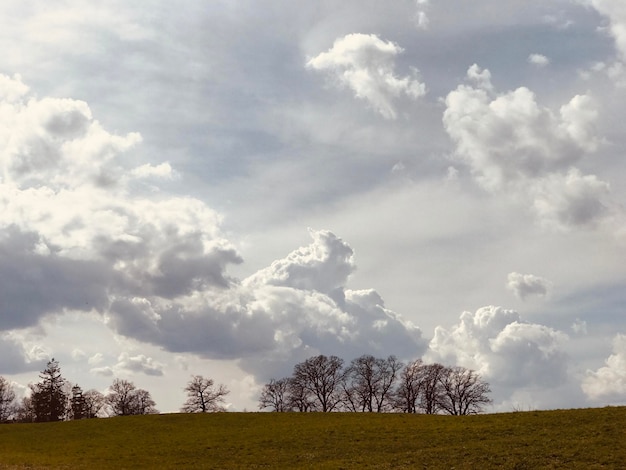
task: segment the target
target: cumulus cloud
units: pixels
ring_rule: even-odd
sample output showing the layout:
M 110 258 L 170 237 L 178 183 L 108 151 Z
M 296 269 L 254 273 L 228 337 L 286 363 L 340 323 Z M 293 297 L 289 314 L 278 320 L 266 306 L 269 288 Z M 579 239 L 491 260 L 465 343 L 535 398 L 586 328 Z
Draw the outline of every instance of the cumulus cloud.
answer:
M 352 248 L 331 232 L 325 231 L 310 231 L 313 241 L 239 283 L 221 291 L 207 290 L 169 300 L 154 296 L 119 299 L 112 303 L 108 323 L 119 333 L 161 346 L 174 352 L 193 352 L 211 358 L 241 358 L 243 366 L 256 373 L 272 362 L 292 362 L 294 354 L 311 354 L 317 351 L 345 355 L 370 351 L 392 352 L 405 358 L 423 351 L 424 345 L 419 328 L 384 307 L 383 299 L 373 290 L 354 291 L 344 288 L 348 276 L 354 268 Z
M 254 373 L 261 373 L 267 362 L 291 362 L 294 355 L 320 351 L 339 354 L 394 353 L 403 357 L 419 355 L 425 347 L 419 328 L 384 307 L 383 299 L 373 290 L 353 291 L 345 288 L 349 277 L 355 268 L 353 248 L 330 231 L 310 231 L 312 242 L 241 281 L 228 274 L 228 266 L 243 262 L 237 250 L 221 233 L 221 216 L 196 198 L 162 195 L 151 200 L 133 193 L 133 180 L 170 176 L 175 172 L 168 163 L 135 166 L 127 154 L 141 141 L 137 133 L 120 136 L 109 133 L 94 119 L 87 103 L 69 99 L 38 99 L 16 78 L 3 77 L 4 101 L 0 107 L 0 230 L 0 331 L 37 325 L 43 316 L 69 312 L 98 312 L 114 332 L 176 352 L 192 352 L 204 357 L 239 359 Z M 124 371 L 160 375 L 163 367 L 145 356 L 121 355 L 115 365 L 100 366 L 96 355 L 89 360 L 93 373 L 110 376 Z
M 14 374 L 28 371 L 39 370 L 45 363 L 47 359 L 45 352 L 38 348 L 32 347 L 29 349 L 20 336 L 12 333 L 0 333 L 0 375 L 7 374 Z
M 349 245 L 329 231 L 316 231 L 309 229 L 309 233 L 313 239 L 313 243 L 292 252 L 286 258 L 274 261 L 270 266 L 257 272 L 245 280 L 245 285 L 250 287 L 264 285 L 286 286 L 298 289 L 313 290 L 325 293 L 329 293 L 336 288 L 344 286 L 349 276 L 355 268 L 353 251 Z
M 155 166 L 148 163 L 133 169 L 131 172 L 132 175 L 137 178 L 151 178 L 149 177 L 157 178 L 170 179 L 174 177 L 175 173 L 171 166 L 168 162 L 165 162 Z
M 505 93 L 497 93 L 492 86 L 490 72 L 474 65 L 468 69 L 467 77 L 474 85 L 461 85 L 445 97 L 444 128 L 456 144 L 456 156 L 467 164 L 481 186 L 490 192 L 514 194 L 530 202 L 540 219 L 564 227 L 590 225 L 603 218 L 608 212 L 607 199 L 610 187 L 593 175 L 585 175 L 573 165 L 588 154 L 597 150 L 601 140 L 596 136 L 594 125 L 598 114 L 594 100 L 588 95 L 576 95 L 567 103 L 560 107 L 558 114 L 538 103 L 533 92 L 524 86 Z
M 548 294 L 551 284 L 549 281 L 541 277 L 530 274 L 522 274 L 515 272 L 513 272 L 508 274 L 507 283 L 507 288 L 513 292 L 515 296 L 523 300 L 524 300 L 529 296 L 537 296 L 544 297 Z
M 461 85 L 447 95 L 443 122 L 446 130 L 457 146 L 457 154 L 467 162 L 483 186 L 493 190 L 500 189 L 513 182 L 568 168 L 586 152 L 594 150 L 597 143 L 594 139 L 592 126 L 596 113 L 592 99 L 587 96 L 577 96 L 561 108 L 560 116 L 556 115 L 549 109 L 539 105 L 533 92 L 524 87 L 502 94 L 493 93 L 489 72 L 474 65 L 468 71 L 468 78 L 476 83 L 476 87 Z
M 97 367 L 91 369 L 91 373 L 107 377 L 119 375 L 131 375 L 139 373 L 151 376 L 163 376 L 163 364 L 162 364 L 150 357 L 140 354 L 132 356 L 125 351 L 118 356 L 117 363 L 111 366 Z M 90 364 L 94 364 L 100 362 L 101 358 L 94 362 L 90 360 Z
M 503 389 L 516 389 L 558 386 L 566 380 L 567 359 L 561 347 L 567 336 L 563 333 L 542 325 L 522 321 L 517 312 L 499 307 L 489 306 L 478 309 L 475 313 L 465 312 L 461 314 L 459 323 L 449 329 L 437 327 L 426 356 L 428 361 L 459 365 L 478 371 L 491 383 L 495 393 L 500 394 Z
M 533 189 L 534 200 L 533 204 L 536 211 L 544 222 L 552 225 L 569 227 L 574 226 L 586 226 L 596 222 L 609 213 L 610 207 L 610 187 L 608 183 L 600 180 L 594 175 L 584 175 L 577 169 L 571 169 L 565 174 L 554 174 L 537 183 Z
M 609 30 L 615 41 L 617 49 L 623 60 L 626 60 L 626 9 L 623 2 L 620 0 L 588 0 L 591 5 L 598 11 L 609 19 Z
M 387 119 L 395 119 L 398 115 L 393 101 L 404 95 L 412 99 L 417 99 L 426 93 L 425 85 L 418 80 L 416 69 L 412 77 L 408 76 L 400 78 L 395 75 L 395 57 L 403 52 L 403 48 L 392 42 L 387 42 L 372 34 L 350 34 L 338 39 L 334 43 L 332 48 L 309 60 L 306 65 L 310 69 L 328 72 L 340 85 L 348 87 L 354 92 L 356 97 L 365 100 Z
M 19 86 L 21 82 L 4 77 L 0 83 L 5 89 L 0 95 L 10 96 L 4 103 L 0 118 L 6 122 L 11 121 L 11 125 L 0 128 L 0 146 L 3 150 L 0 160 L 0 176 L 4 184 L 10 184 L 22 188 L 38 188 L 44 186 L 57 189 L 74 187 L 78 182 L 104 187 L 113 186 L 123 173 L 123 168 L 114 161 L 117 155 L 128 150 L 141 141 L 141 136 L 136 133 L 119 136 L 108 133 L 94 120 L 87 104 L 83 101 L 57 98 L 27 99 L 27 89 Z M 18 100 L 15 95 L 16 88 L 23 93 Z
M 528 59 L 527 59 L 529 63 L 538 67 L 544 67 L 550 64 L 550 59 L 544 55 L 535 53 L 529 55 Z
M 601 402 L 605 404 L 626 404 L 626 335 L 622 334 L 617 334 L 613 340 L 613 348 L 612 353 L 606 360 L 606 365 L 594 371 L 588 371 L 586 376 L 582 383 L 582 388 L 584 392 L 588 397 L 596 402 Z

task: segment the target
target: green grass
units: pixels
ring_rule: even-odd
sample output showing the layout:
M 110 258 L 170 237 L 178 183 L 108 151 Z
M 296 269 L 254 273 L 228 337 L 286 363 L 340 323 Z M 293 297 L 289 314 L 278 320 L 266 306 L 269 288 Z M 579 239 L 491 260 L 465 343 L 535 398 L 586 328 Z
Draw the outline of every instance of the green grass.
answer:
M 473 469 L 497 468 L 502 469 L 609 469 L 626 468 L 626 407 L 511 413 L 460 417 L 393 414 L 319 413 L 225 413 L 205 415 L 171 414 L 35 424 L 0 425 L 0 468 L 134 469 L 141 468 L 177 469 L 284 468 L 346 469 L 350 468 Z

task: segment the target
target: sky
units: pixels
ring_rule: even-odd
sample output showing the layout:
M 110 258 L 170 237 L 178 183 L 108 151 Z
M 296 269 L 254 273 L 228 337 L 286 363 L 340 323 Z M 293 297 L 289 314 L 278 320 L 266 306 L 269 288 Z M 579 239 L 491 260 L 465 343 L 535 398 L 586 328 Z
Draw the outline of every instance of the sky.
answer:
M 185 401 L 184 388 L 191 375 L 209 376 L 229 389 L 228 410 L 254 411 L 264 382 L 291 374 L 294 364 L 317 354 L 337 355 L 349 361 L 363 354 L 463 366 L 478 371 L 491 386 L 492 411 L 626 405 L 626 163 L 626 4 L 621 0 L 486 0 L 308 1 L 264 0 L 105 2 L 4 0 L 0 6 L 0 282 L 0 372 L 23 394 L 52 356 L 59 361 L 64 377 L 86 389 L 105 391 L 115 378 L 124 378 L 151 392 L 161 412 L 177 411 Z

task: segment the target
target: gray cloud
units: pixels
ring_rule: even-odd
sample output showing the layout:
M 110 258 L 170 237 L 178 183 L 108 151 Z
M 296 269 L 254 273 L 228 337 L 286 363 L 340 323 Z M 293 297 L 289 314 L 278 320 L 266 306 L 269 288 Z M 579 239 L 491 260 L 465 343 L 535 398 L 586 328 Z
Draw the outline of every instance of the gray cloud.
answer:
M 240 358 L 244 367 L 260 375 L 277 364 L 291 363 L 295 355 L 310 354 L 314 351 L 346 355 L 380 352 L 384 354 L 395 353 L 402 357 L 412 357 L 421 353 L 425 346 L 418 328 L 384 307 L 383 299 L 373 290 L 355 291 L 344 288 L 349 273 L 354 269 L 352 248 L 329 231 L 311 231 L 312 243 L 296 250 L 246 279 L 241 283 L 220 291 L 208 289 L 172 300 L 154 296 L 118 299 L 112 303 L 108 321 L 111 327 L 121 334 L 161 346 L 173 352 L 192 352 L 211 358 Z
M 551 284 L 549 281 L 541 277 L 530 274 L 522 274 L 515 272 L 513 272 L 508 274 L 507 283 L 507 288 L 513 292 L 515 296 L 523 300 L 530 296 L 535 296 L 544 297 L 548 294 Z
M 47 360 L 38 350 L 31 351 L 27 351 L 18 336 L 0 333 L 0 375 L 15 374 L 30 371 L 40 370 L 45 364 Z
M 66 309 L 85 311 L 97 310 L 102 311 L 108 306 L 108 295 L 107 290 L 112 273 L 110 267 L 103 263 L 97 261 L 69 259 L 54 253 L 38 254 L 37 249 L 49 249 L 37 234 L 32 232 L 23 232 L 12 224 L 0 233 L 0 331 L 32 326 L 37 324 L 41 317 L 47 314 L 61 313 Z

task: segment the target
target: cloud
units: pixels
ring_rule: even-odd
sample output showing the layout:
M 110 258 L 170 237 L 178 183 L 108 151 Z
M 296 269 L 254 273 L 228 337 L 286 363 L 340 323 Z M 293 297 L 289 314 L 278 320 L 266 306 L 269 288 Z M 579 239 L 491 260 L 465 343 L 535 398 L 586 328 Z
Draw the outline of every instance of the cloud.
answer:
M 346 86 L 352 90 L 357 98 L 364 99 L 387 119 L 393 119 L 397 118 L 397 111 L 393 101 L 404 95 L 414 100 L 426 94 L 426 87 L 416 76 L 399 78 L 395 74 L 395 57 L 403 52 L 403 48 L 392 42 L 387 42 L 372 34 L 349 34 L 335 41 L 332 48 L 309 60 L 306 65 L 309 68 L 320 71 L 327 71 L 341 86 Z M 414 75 L 418 74 L 415 69 Z
M 626 9 L 623 2 L 620 0 L 587 0 L 597 11 L 609 18 L 609 30 L 615 41 L 617 49 L 623 60 L 626 60 Z
M 131 356 L 127 353 L 123 352 L 118 359 L 118 363 L 114 366 L 114 370 L 121 370 L 133 373 L 143 373 L 147 375 L 159 376 L 163 375 L 163 365 L 153 359 L 142 354 L 135 356 Z
M 479 182 L 487 189 L 499 190 L 512 183 L 566 169 L 583 156 L 585 152 L 594 150 L 598 142 L 594 138 L 592 125 L 596 115 L 593 100 L 585 95 L 576 96 L 561 108 L 559 116 L 537 103 L 534 93 L 525 87 L 501 94 L 493 94 L 489 72 L 474 65 L 468 71 L 468 78 L 476 83 L 476 87 L 462 85 L 448 94 L 445 100 L 446 108 L 443 118 L 444 127 L 455 143 L 458 156 L 468 163 Z
M 23 232 L 13 224 L 0 231 L 0 331 L 35 326 L 43 315 L 60 312 L 66 309 L 89 311 L 93 309 L 102 311 L 108 305 L 107 285 L 110 272 L 109 266 L 97 261 L 72 259 L 49 252 L 49 248 L 38 234 L 31 232 Z
M 427 15 L 430 4 L 430 0 L 416 0 L 416 11 L 414 21 L 416 26 L 420 29 L 428 29 L 430 21 Z
M 17 102 L 28 93 L 29 87 L 23 83 L 20 74 L 15 74 L 12 78 L 3 74 L 0 74 L 0 101 L 8 103 L 13 103 Z
M 531 54 L 530 54 L 527 60 L 528 62 L 529 63 L 538 67 L 544 67 L 550 64 L 550 59 L 544 55 L 535 53 Z
M 128 150 L 141 141 L 139 133 L 129 133 L 125 137 L 107 133 L 93 117 L 87 103 L 77 100 L 56 98 L 28 99 L 25 88 L 18 79 L 3 76 L 0 82 L 0 95 L 5 97 L 1 119 L 12 124 L 0 128 L 0 145 L 3 150 L 0 160 L 0 175 L 4 184 L 10 184 L 22 188 L 34 188 L 44 186 L 57 189 L 73 188 L 77 183 L 106 187 L 114 186 L 123 173 L 123 167 L 114 161 L 117 155 Z
M 0 375 L 15 374 L 28 371 L 40 370 L 46 363 L 47 357 L 44 351 L 39 348 L 35 347 L 28 348 L 23 339 L 18 334 L 12 333 L 0 333 Z
M 313 239 L 313 243 L 294 251 L 285 258 L 275 261 L 268 267 L 257 272 L 245 280 L 244 284 L 248 286 L 270 285 L 291 287 L 296 289 L 313 290 L 325 293 L 329 293 L 335 289 L 345 285 L 349 276 L 355 268 L 353 251 L 348 244 L 329 231 L 316 231 L 309 229 L 309 233 Z
M 539 105 L 533 92 L 524 86 L 505 93 L 498 93 L 492 88 L 490 72 L 473 65 L 467 72 L 468 79 L 476 86 L 462 85 L 448 94 L 445 100 L 446 108 L 443 119 L 445 129 L 456 145 L 456 156 L 468 165 L 479 184 L 492 193 L 510 194 L 529 202 L 541 221 L 561 227 L 593 225 L 609 213 L 610 186 L 593 175 L 585 175 L 572 165 L 597 149 L 601 141 L 595 134 L 595 124 L 598 114 L 594 100 L 589 95 L 576 95 L 567 103 L 560 107 L 558 114 L 547 108 Z
M 582 383 L 582 388 L 585 394 L 591 399 L 598 403 L 611 404 L 626 404 L 626 335 L 622 334 L 614 336 L 612 353 L 606 360 L 606 365 L 594 371 L 588 371 Z
M 131 172 L 132 176 L 138 178 L 151 178 L 149 177 L 158 178 L 169 179 L 173 178 L 176 174 L 168 162 L 165 162 L 155 166 L 148 163 L 133 169 Z
M 111 366 L 96 367 L 90 370 L 92 374 L 108 377 L 122 375 L 133 375 L 139 373 L 151 376 L 162 376 L 164 365 L 150 357 L 140 354 L 135 356 L 131 356 L 126 352 L 122 352 L 117 359 L 117 363 Z M 96 361 L 89 360 L 89 364 L 95 364 L 101 360 L 99 356 Z
M 171 177 L 175 170 L 167 163 L 135 166 L 128 154 L 141 140 L 138 134 L 116 135 L 108 132 L 95 120 L 87 103 L 71 99 L 34 98 L 18 79 L 5 77 L 0 133 L 2 178 L 0 188 L 0 331 L 34 326 L 46 315 L 61 315 L 69 311 L 99 313 L 114 332 L 176 352 L 191 352 L 207 358 L 240 359 L 246 368 L 260 375 L 270 363 L 288 363 L 297 355 L 316 351 L 349 355 L 380 351 L 410 357 L 425 349 L 419 328 L 384 307 L 383 299 L 373 290 L 347 290 L 348 278 L 355 269 L 353 249 L 333 232 L 309 230 L 313 241 L 241 281 L 228 274 L 228 266 L 243 262 L 235 246 L 221 234 L 221 216 L 197 199 L 163 194 L 150 200 L 133 192 L 133 182 L 149 177 Z M 147 357 L 122 355 L 115 365 L 92 368 L 94 374 L 109 376 L 133 371 L 158 376 L 163 368 Z
M 477 371 L 491 383 L 495 394 L 499 397 L 506 396 L 503 392 L 515 389 L 534 389 L 556 387 L 567 380 L 567 358 L 561 347 L 567 336 L 563 333 L 543 325 L 523 322 L 517 312 L 499 307 L 489 306 L 478 309 L 475 313 L 465 312 L 461 314 L 459 323 L 449 329 L 437 327 L 426 356 L 427 361 L 463 366 Z
M 515 272 L 513 272 L 508 274 L 507 284 L 507 288 L 513 292 L 515 296 L 523 300 L 524 300 L 529 296 L 537 296 L 544 297 L 548 294 L 551 284 L 547 279 L 530 274 L 522 274 Z
M 610 213 L 610 187 L 608 183 L 600 180 L 594 175 L 584 175 L 577 169 L 571 169 L 565 175 L 557 174 L 551 175 L 540 182 L 533 188 L 534 200 L 534 207 L 537 213 L 544 222 L 558 227 L 587 226 L 597 222 Z
M 241 358 L 243 366 L 258 374 L 274 363 L 291 363 L 295 354 L 309 354 L 315 351 L 342 355 L 381 351 L 407 357 L 423 351 L 424 345 L 419 328 L 384 307 L 383 299 L 373 290 L 354 291 L 345 288 L 348 277 L 354 268 L 352 249 L 331 231 L 310 231 L 313 240 L 309 245 L 300 248 L 247 278 L 222 290 L 207 289 L 173 299 L 165 299 L 156 296 L 126 298 L 113 301 L 108 317 L 109 325 L 118 333 L 160 346 L 172 352 L 193 352 L 209 358 Z

